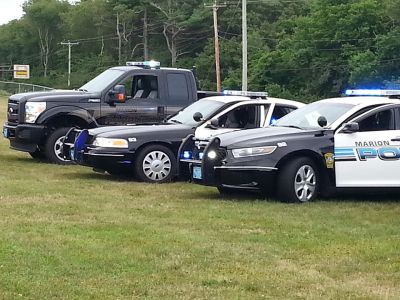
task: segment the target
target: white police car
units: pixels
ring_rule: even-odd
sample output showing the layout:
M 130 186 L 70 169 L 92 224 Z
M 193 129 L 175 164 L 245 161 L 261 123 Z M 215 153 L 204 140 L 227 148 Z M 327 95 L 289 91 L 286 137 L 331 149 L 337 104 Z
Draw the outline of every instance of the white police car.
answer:
M 203 150 L 193 139 L 187 138 L 179 151 L 182 158 L 187 151 L 193 151 L 189 164 L 193 181 L 200 184 L 215 186 L 222 192 L 231 192 L 235 189 L 259 189 L 265 192 L 275 192 L 283 200 L 293 202 L 304 202 L 312 200 L 320 193 L 327 193 L 338 188 L 379 188 L 400 187 L 400 91 L 361 90 L 352 90 L 345 93 L 351 97 L 327 99 L 315 102 L 297 110 L 277 121 L 276 125 L 266 128 L 222 134 L 213 138 Z M 195 153 L 192 149 L 199 149 Z

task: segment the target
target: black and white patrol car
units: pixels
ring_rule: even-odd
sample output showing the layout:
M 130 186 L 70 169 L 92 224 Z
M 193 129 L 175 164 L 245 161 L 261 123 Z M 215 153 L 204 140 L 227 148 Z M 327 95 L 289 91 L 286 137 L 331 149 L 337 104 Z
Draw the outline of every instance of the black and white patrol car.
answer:
M 111 174 L 132 172 L 142 181 L 161 183 L 171 181 L 177 174 L 177 153 L 182 140 L 189 134 L 193 134 L 196 128 L 209 128 L 212 132 L 243 129 L 258 128 L 270 122 L 272 115 L 268 113 L 268 107 L 281 108 L 286 113 L 305 105 L 299 102 L 274 98 L 266 98 L 266 93 L 256 93 L 246 92 L 247 97 L 234 95 L 209 97 L 197 101 L 166 120 L 163 124 L 138 126 L 117 126 L 83 130 L 72 129 L 66 136 L 63 147 L 63 152 L 66 159 L 73 159 L 79 164 L 89 166 L 97 170 L 106 171 Z
M 181 146 L 179 153 L 182 162 L 190 163 L 191 176 L 195 183 L 217 187 L 223 193 L 230 193 L 237 189 L 257 189 L 267 193 L 276 192 L 280 199 L 291 202 L 304 202 L 312 200 L 320 193 L 331 193 L 339 188 L 383 188 L 400 187 L 400 91 L 362 91 L 355 90 L 346 92 L 350 97 L 328 99 L 315 102 L 297 110 L 279 120 L 274 126 L 242 132 L 231 132 L 214 137 L 207 145 L 196 145 L 193 136 L 188 136 Z M 367 92 L 380 96 L 357 96 Z M 379 170 L 379 176 L 375 175 Z

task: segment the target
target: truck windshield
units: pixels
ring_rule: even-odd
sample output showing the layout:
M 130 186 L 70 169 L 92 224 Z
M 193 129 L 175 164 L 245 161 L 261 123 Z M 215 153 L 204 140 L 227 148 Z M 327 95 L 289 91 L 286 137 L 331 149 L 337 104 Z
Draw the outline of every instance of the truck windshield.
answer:
M 184 124 L 189 125 L 195 127 L 201 122 L 197 122 L 193 119 L 193 115 L 197 112 L 199 112 L 203 115 L 203 120 L 207 120 L 215 114 L 221 107 L 225 105 L 225 102 L 210 100 L 203 99 L 196 102 L 185 108 L 179 112 L 167 120 L 174 123 Z
M 276 122 L 275 126 L 288 127 L 297 127 L 306 129 L 321 128 L 318 123 L 318 118 L 323 115 L 327 120 L 327 125 L 324 127 L 328 127 L 340 117 L 345 113 L 353 108 L 354 104 L 344 103 L 324 102 L 318 101 L 305 106 L 285 116 Z
M 124 71 L 116 69 L 108 69 L 91 80 L 81 87 L 78 89 L 82 91 L 93 92 L 100 92 L 112 82 L 119 77 L 124 73 Z

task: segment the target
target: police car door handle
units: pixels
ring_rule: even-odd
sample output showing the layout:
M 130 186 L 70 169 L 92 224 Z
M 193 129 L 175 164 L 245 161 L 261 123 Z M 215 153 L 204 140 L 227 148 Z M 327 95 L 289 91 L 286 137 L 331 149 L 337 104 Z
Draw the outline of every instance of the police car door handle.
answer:
M 396 138 L 390 140 L 393 141 L 400 141 L 400 137 L 396 137 Z

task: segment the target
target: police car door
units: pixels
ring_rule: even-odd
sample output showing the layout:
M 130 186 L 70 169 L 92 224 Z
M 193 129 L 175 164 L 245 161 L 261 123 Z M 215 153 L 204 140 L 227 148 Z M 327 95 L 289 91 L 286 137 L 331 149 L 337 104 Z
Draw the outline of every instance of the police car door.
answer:
M 399 113 L 398 106 L 391 105 L 387 105 L 383 108 L 377 108 L 372 110 L 341 126 L 334 136 L 335 155 L 334 153 L 335 165 L 336 187 L 391 187 L 400 186 L 400 142 Z

